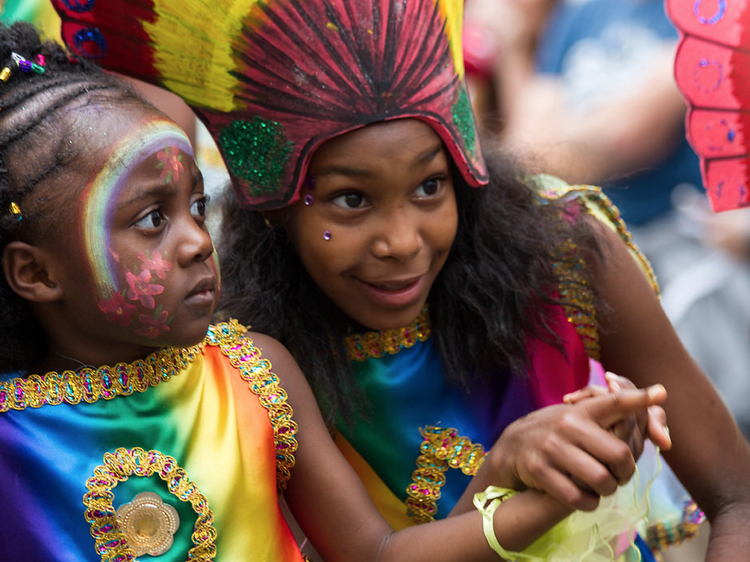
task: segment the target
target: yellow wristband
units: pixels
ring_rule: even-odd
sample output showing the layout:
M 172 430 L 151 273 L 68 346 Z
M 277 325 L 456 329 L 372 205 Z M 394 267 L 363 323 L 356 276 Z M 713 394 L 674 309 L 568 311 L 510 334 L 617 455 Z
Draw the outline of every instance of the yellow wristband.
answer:
M 517 494 L 514 490 L 492 486 L 489 486 L 485 491 L 475 494 L 473 501 L 475 507 L 479 510 L 483 517 L 483 531 L 490 547 L 494 551 L 506 560 L 512 561 L 517 558 L 504 549 L 499 543 L 495 534 L 493 521 L 495 511 L 500 504 Z

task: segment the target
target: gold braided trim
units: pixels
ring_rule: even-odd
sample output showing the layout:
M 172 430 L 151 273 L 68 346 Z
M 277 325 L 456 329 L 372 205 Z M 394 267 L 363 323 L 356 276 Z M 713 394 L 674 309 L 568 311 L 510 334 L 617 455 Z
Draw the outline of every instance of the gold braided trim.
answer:
M 614 226 L 616 231 L 635 257 L 638 259 L 655 294 L 659 295 L 660 291 L 657 279 L 650 262 L 640 250 L 634 242 L 631 234 L 621 216 L 619 210 L 605 194 L 598 188 L 594 186 L 577 186 L 576 190 L 586 193 L 586 199 L 596 205 L 596 207 L 604 213 L 607 218 Z
M 216 530 L 213 524 L 213 513 L 209 508 L 208 501 L 173 458 L 154 450 L 146 451 L 141 448 L 126 449 L 119 448 L 113 453 L 104 453 L 103 464 L 95 468 L 94 475 L 87 480 L 86 486 L 89 491 L 83 496 L 83 503 L 86 508 L 85 517 L 90 526 L 90 532 L 95 541 L 96 552 L 100 554 L 102 561 L 115 562 L 136 561 L 135 555 L 120 527 L 113 504 L 114 497 L 113 488 L 120 482 L 124 482 L 131 476 L 147 477 L 157 474 L 167 485 L 168 490 L 183 502 L 190 503 L 197 516 L 191 540 L 195 546 L 189 550 L 187 561 L 212 561 L 216 555 Z
M 413 483 L 407 487 L 407 497 L 405 501 L 408 516 L 418 524 L 433 521 L 438 510 L 436 504 L 441 495 L 441 488 L 446 482 L 446 471 L 450 468 L 459 469 L 466 475 L 474 475 L 484 461 L 486 454 L 482 445 L 473 443 L 468 438 L 460 436 L 456 429 L 427 426 L 419 431 L 424 439 L 419 449 L 421 453 L 416 462 L 417 468 L 412 474 Z
M 141 393 L 166 381 L 188 367 L 202 351 L 203 343 L 189 348 L 163 348 L 143 359 L 129 364 L 119 363 L 112 367 L 104 365 L 96 369 L 84 368 L 79 372 L 65 371 L 61 374 L 50 372 L 43 376 L 36 375 L 0 382 L 0 414 L 11 410 L 23 410 L 27 408 L 37 408 L 48 405 L 92 403 L 100 399 L 110 400 L 118 396 L 127 396 L 137 392 Z
M 666 525 L 663 523 L 658 523 L 648 526 L 644 539 L 654 554 L 661 552 L 672 546 L 677 546 L 694 538 L 697 534 L 701 525 L 705 520 L 705 515 L 693 500 L 690 500 L 684 505 L 682 521 L 675 525 Z
M 348 336 L 345 340 L 345 344 L 350 360 L 362 362 L 370 358 L 380 358 L 387 353 L 393 355 L 403 348 L 410 348 L 418 342 L 424 342 L 429 338 L 431 333 L 429 323 L 427 307 L 425 307 L 411 324 L 403 328 L 387 330 L 379 332 L 370 332 Z
M 292 407 L 287 402 L 287 392 L 280 387 L 277 375 L 271 371 L 272 364 L 267 359 L 261 358 L 261 353 L 249 339 L 237 336 L 246 330 L 233 319 L 227 324 L 219 324 L 209 331 L 206 342 L 212 345 L 219 345 L 221 350 L 229 359 L 232 365 L 237 368 L 242 378 L 247 382 L 250 389 L 258 398 L 261 404 L 267 411 L 274 432 L 277 466 L 277 488 L 283 492 L 290 477 L 290 470 L 295 464 L 294 452 L 298 449 L 296 437 L 297 425 L 292 419 Z

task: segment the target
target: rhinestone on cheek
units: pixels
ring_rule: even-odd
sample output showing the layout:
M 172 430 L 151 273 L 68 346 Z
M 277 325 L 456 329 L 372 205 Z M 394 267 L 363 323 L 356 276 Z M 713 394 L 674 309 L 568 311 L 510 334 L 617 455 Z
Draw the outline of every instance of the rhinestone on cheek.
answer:
M 323 233 L 323 239 L 327 241 L 328 241 L 332 238 L 332 234 L 330 231 L 326 230 Z
M 304 198 L 304 204 L 308 206 L 312 205 L 314 203 L 314 199 L 313 195 L 309 194 L 306 194 Z

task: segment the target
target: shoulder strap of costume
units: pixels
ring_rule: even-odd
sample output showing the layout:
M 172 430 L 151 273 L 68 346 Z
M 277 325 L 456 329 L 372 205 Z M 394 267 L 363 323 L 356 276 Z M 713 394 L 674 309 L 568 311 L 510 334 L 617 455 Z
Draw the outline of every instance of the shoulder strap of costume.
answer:
M 648 260 L 635 244 L 617 208 L 598 186 L 586 185 L 570 185 L 560 179 L 549 175 L 541 174 L 527 178 L 526 182 L 545 200 L 567 199 L 581 202 L 587 212 L 616 232 L 627 245 L 632 256 L 658 296 L 659 287 L 653 270 Z M 569 240 L 561 250 L 560 259 L 556 265 L 560 273 L 559 293 L 569 320 L 575 327 L 585 346 L 589 356 L 594 359 L 599 359 L 599 345 L 596 324 L 596 314 L 593 295 L 585 289 L 586 285 L 582 282 L 585 263 L 572 240 Z
M 290 470 L 295 464 L 294 452 L 297 448 L 296 432 L 297 424 L 292 419 L 292 407 L 288 404 L 286 391 L 280 386 L 278 376 L 271 371 L 272 366 L 269 360 L 262 357 L 259 349 L 255 347 L 251 339 L 245 336 L 246 328 L 234 320 L 211 327 L 205 340 L 205 344 L 219 346 L 223 354 L 227 356 L 231 364 L 238 369 L 240 375 L 248 384 L 249 388 L 258 398 L 262 406 L 267 410 L 270 422 L 273 428 L 276 451 L 277 469 L 277 486 L 280 492 L 286 489 L 286 484 L 290 477 Z

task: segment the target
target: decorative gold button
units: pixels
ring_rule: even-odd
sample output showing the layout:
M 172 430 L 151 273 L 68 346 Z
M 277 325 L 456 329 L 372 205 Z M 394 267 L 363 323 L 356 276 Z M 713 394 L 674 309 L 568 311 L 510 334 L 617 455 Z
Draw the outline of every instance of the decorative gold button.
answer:
M 164 503 L 160 496 L 151 492 L 141 492 L 131 502 L 123 504 L 117 509 L 116 514 L 122 531 L 136 556 L 147 554 L 154 556 L 158 556 L 167 552 L 173 543 L 173 536 L 179 526 L 179 517 L 174 507 Z

